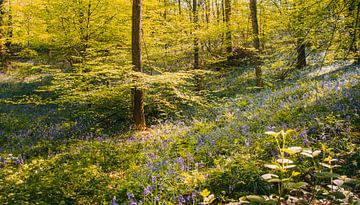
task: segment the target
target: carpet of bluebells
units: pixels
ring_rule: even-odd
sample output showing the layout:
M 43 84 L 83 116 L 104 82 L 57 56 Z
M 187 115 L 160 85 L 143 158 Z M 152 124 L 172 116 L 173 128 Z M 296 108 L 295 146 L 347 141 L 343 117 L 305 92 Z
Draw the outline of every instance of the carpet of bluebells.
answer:
M 11 132 L 5 129 L 7 120 L 14 123 L 12 112 L 14 108 L 2 108 L 0 113 L 2 118 L 0 134 L 6 136 L 6 141 L 1 139 L 0 162 L 0 204 L 7 204 L 177 204 L 204 204 L 239 203 L 241 196 L 270 196 L 276 193 L 277 187 L 260 177 L 270 171 L 263 165 L 274 160 L 279 154 L 274 139 L 264 133 L 268 131 L 295 130 L 287 140 L 287 145 L 322 150 L 319 158 L 325 158 L 330 155 L 338 160 L 333 172 L 351 179 L 354 183 L 343 189 L 351 194 L 351 201 L 346 194 L 346 202 L 316 194 L 311 200 L 313 204 L 350 204 L 359 198 L 360 142 L 360 69 L 359 65 L 338 65 L 301 71 L 292 74 L 287 81 L 277 82 L 261 90 L 241 88 L 230 97 L 223 97 L 216 88 L 234 89 L 236 80 L 224 80 L 220 86 L 210 80 L 204 85 L 209 91 L 213 90 L 213 96 L 206 111 L 194 112 L 192 117 L 182 121 L 166 121 L 150 127 L 146 132 L 128 132 L 117 136 L 92 134 L 91 132 L 64 140 L 63 131 L 67 126 L 58 127 L 45 123 L 37 125 L 36 129 Z M 300 156 L 297 159 L 296 180 L 308 182 L 307 189 L 311 189 L 313 167 L 310 160 Z M 38 105 L 37 110 L 44 113 L 59 112 L 54 105 Z M 297 197 L 306 199 L 303 192 L 297 193 L 288 192 L 285 199 Z M 317 181 L 319 185 L 328 183 L 329 179 L 323 178 Z M 1 92 L 1 102 L 10 97 Z M 222 73 L 221 78 L 235 79 Z M 24 106 L 20 109 L 30 109 Z

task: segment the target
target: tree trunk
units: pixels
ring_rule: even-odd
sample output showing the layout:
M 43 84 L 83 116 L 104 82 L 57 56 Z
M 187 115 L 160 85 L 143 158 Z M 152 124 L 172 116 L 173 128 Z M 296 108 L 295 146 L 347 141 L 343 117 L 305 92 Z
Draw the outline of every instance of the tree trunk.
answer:
M 141 48 L 141 44 L 142 10 L 142 0 L 133 0 L 132 11 L 132 63 L 134 67 L 133 70 L 137 72 L 143 72 L 142 65 L 142 60 L 141 55 L 142 51 Z M 133 118 L 135 125 L 136 130 L 144 130 L 146 127 L 144 112 L 143 91 L 139 88 L 134 87 L 133 90 Z
M 295 32 L 296 44 L 297 57 L 296 62 L 296 68 L 299 69 L 306 66 L 307 65 L 306 60 L 306 48 L 305 39 L 304 37 L 306 36 L 305 33 L 304 19 L 303 18 L 304 14 L 300 11 L 297 11 L 296 15 L 298 27 L 296 33 Z M 298 2 L 297 1 L 298 5 L 294 5 L 302 8 L 303 6 L 303 0 L 302 0 Z
M 233 49 L 232 48 L 232 42 L 231 25 L 231 0 L 225 0 L 225 13 L 226 31 L 226 38 L 225 36 L 226 42 L 226 50 L 228 54 L 231 54 Z
M 260 48 L 259 35 L 259 30 L 257 14 L 257 1 L 255 0 L 250 0 L 250 6 L 251 16 L 253 35 L 253 44 L 255 49 L 259 52 Z M 262 87 L 263 85 L 262 76 L 262 72 L 261 68 L 259 64 L 259 57 L 257 56 L 255 60 L 255 68 L 256 80 L 256 84 L 258 87 Z
M 182 11 L 181 6 L 182 8 L 181 4 L 181 0 L 178 0 L 178 5 L 179 15 L 183 14 L 182 13 Z
M 4 0 L 0 0 L 0 55 L 2 66 L 4 69 L 6 65 L 5 60 L 6 62 L 6 49 L 4 47 L 6 46 L 1 42 L 5 42 L 4 41 L 3 39 L 5 38 L 3 26 L 4 22 Z
M 12 22 L 13 18 L 12 13 L 12 9 L 11 0 L 8 0 L 8 25 L 7 23 L 8 28 L 6 44 L 5 44 L 8 49 L 10 50 L 11 46 L 12 39 L 13 35 L 13 27 Z
M 257 14 L 257 1 L 255 0 L 250 0 L 250 4 L 251 18 L 252 22 L 253 38 L 253 44 L 255 49 L 259 50 L 260 48 L 259 34 L 259 30 Z
M 205 20 L 207 25 L 207 27 L 210 22 L 210 0 L 205 0 L 204 7 L 205 7 L 204 11 L 205 9 Z
M 306 66 L 307 65 L 306 60 L 306 50 L 305 50 L 306 48 L 305 43 L 304 43 L 302 38 L 299 38 L 297 44 L 297 61 L 296 68 L 300 69 L 301 68 Z
M 199 69 L 199 41 L 195 33 L 194 42 L 194 69 Z M 194 31 L 197 31 L 198 27 L 199 27 L 198 22 L 198 17 L 197 4 L 197 0 L 193 0 L 193 15 Z

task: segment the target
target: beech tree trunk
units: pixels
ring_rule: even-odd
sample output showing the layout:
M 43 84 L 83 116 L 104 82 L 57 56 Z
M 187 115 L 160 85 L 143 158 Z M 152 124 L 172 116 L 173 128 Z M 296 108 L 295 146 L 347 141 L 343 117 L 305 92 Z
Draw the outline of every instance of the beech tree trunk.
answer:
M 299 69 L 306 66 L 307 65 L 306 58 L 306 51 L 305 36 L 304 19 L 303 20 L 304 13 L 299 11 L 297 13 L 296 19 L 297 18 L 298 30 L 295 34 L 296 41 L 296 47 L 297 55 L 296 64 L 296 68 Z M 299 4 L 294 6 L 303 6 L 304 0 L 301 0 L 297 2 Z
M 142 17 L 142 0 L 133 0 L 132 11 L 132 63 L 134 67 L 134 71 L 139 72 L 143 72 L 142 63 L 142 59 L 141 55 L 142 51 L 141 46 L 141 39 Z M 144 130 L 146 127 L 144 112 L 144 102 L 143 91 L 139 88 L 134 87 L 133 90 L 133 118 L 135 125 L 136 130 Z
M 254 47 L 259 53 L 260 49 L 259 32 L 258 20 L 257 15 L 257 1 L 255 0 L 250 0 L 250 7 L 252 24 L 253 36 L 253 41 Z M 262 72 L 261 68 L 259 64 L 259 57 L 257 56 L 255 60 L 255 68 L 256 80 L 256 84 L 258 87 L 262 87 L 263 85 L 262 76 Z
M 0 47 L 0 55 L 2 67 L 5 68 L 6 64 L 5 62 L 6 60 L 6 56 L 5 45 L 1 42 L 3 42 L 3 38 L 5 37 L 3 28 L 4 20 L 3 22 L 4 14 L 4 0 L 0 0 L 0 42 L 1 40 Z
M 300 69 L 301 68 L 306 66 L 307 65 L 306 60 L 306 50 L 305 50 L 306 48 L 305 43 L 304 43 L 302 38 L 299 38 L 297 42 L 297 61 L 296 68 Z
M 253 37 L 253 41 L 254 49 L 255 47 L 258 51 L 260 49 L 259 32 L 258 20 L 257 15 L 257 1 L 255 0 L 250 0 L 250 5 L 251 17 L 252 23 Z
M 199 69 L 199 41 L 195 34 L 194 41 L 194 69 Z M 198 17 L 197 4 L 197 0 L 193 0 L 193 16 L 194 30 L 196 31 L 198 28 L 199 27 L 198 22 Z
M 231 54 L 232 52 L 232 37 L 230 25 L 231 25 L 231 0 L 225 0 L 225 13 L 226 31 L 226 37 L 225 35 L 226 43 L 226 50 L 228 54 Z

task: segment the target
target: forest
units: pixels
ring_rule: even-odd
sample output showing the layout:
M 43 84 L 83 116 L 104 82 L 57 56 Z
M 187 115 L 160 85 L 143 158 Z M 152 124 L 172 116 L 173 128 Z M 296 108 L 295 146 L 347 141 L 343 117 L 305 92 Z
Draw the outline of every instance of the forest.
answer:
M 31 204 L 90 205 L 99 204 L 120 205 L 236 205 L 247 204 L 290 205 L 332 205 L 339 204 L 360 205 L 360 0 L 0 0 L 0 204 L 9 205 Z

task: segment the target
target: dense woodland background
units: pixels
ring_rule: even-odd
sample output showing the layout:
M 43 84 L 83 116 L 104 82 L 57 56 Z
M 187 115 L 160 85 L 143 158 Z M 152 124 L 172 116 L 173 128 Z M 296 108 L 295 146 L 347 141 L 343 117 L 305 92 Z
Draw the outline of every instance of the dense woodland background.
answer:
M 360 62 L 360 0 L 106 0 L 0 0 L 0 204 L 246 204 L 359 204 L 359 139 L 360 135 L 359 116 L 360 94 L 359 86 Z

